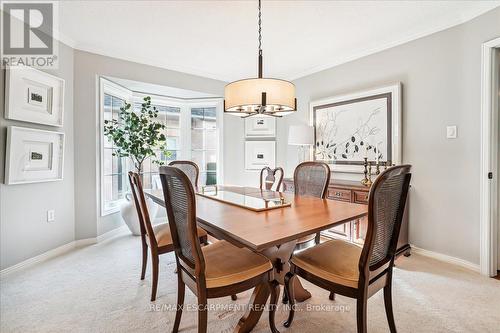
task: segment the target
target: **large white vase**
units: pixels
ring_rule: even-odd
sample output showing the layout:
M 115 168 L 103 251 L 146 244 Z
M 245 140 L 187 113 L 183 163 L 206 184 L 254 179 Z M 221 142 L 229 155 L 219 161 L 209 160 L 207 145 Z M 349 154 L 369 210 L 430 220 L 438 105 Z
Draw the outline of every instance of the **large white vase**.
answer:
M 138 215 L 133 198 L 132 193 L 128 193 L 125 195 L 126 201 L 120 205 L 120 212 L 123 219 L 126 224 L 133 235 L 137 236 L 141 235 Z M 150 198 L 146 198 L 146 203 L 151 221 L 154 221 L 158 210 L 158 205 L 153 202 Z

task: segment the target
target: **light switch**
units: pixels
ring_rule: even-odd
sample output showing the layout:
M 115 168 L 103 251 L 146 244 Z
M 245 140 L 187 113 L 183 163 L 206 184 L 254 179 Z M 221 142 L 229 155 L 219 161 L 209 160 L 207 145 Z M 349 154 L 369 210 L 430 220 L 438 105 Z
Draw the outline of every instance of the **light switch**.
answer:
M 453 139 L 457 138 L 457 126 L 448 126 L 447 125 L 446 130 L 447 139 Z
M 53 210 L 48 210 L 47 213 L 47 222 L 54 222 L 55 220 L 55 210 L 51 209 Z

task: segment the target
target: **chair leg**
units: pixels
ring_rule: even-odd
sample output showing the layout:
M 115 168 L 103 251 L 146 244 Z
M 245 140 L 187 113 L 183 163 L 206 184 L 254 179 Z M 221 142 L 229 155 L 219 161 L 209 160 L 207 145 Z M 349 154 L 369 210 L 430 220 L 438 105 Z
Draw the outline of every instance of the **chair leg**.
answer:
M 275 321 L 275 314 L 280 291 L 280 287 L 278 282 L 276 281 L 270 281 L 269 284 L 271 292 L 271 296 L 269 306 L 269 322 L 270 328 L 272 333 L 279 333 L 278 329 L 276 328 Z
M 290 310 L 288 318 L 284 324 L 283 324 L 286 328 L 290 327 L 293 321 L 295 308 L 295 298 L 293 286 L 293 283 L 294 275 L 290 272 L 286 274 L 284 278 L 285 286 L 288 295 L 288 299 Z
M 282 296 L 282 302 L 283 304 L 287 304 L 288 302 L 288 292 L 286 286 L 284 288 L 283 298 Z
M 237 300 L 237 296 L 238 295 L 235 294 L 231 295 L 231 299 L 232 301 L 236 301 Z
M 178 289 L 177 294 L 178 292 L 176 314 L 172 333 L 177 333 L 179 328 L 180 323 L 184 304 L 185 289 L 185 285 L 180 275 L 178 275 Z
M 148 249 L 148 247 L 144 240 L 142 242 L 142 267 L 141 276 L 141 280 L 144 280 L 145 278 L 146 269 L 147 265 Z
M 206 296 L 202 295 L 198 295 L 198 307 L 199 305 L 198 312 L 198 333 L 207 333 L 208 317 L 207 300 Z
M 320 244 L 320 241 L 321 235 L 318 231 L 318 233 L 316 233 L 315 239 L 315 243 L 316 245 Z
M 357 299 L 357 332 L 360 333 L 366 333 L 367 331 L 367 299 L 364 297 L 362 297 Z
M 397 332 L 393 313 L 392 300 L 392 283 L 389 283 L 388 285 L 384 287 L 384 299 L 386 314 L 387 317 L 390 330 L 391 333 L 395 333 Z
M 330 292 L 329 297 L 330 300 L 334 301 L 335 299 L 335 293 L 334 292 Z
M 158 279 L 159 269 L 159 259 L 157 255 L 152 255 L 152 278 L 153 276 L 152 283 L 152 288 L 151 301 L 155 301 L 157 292 Z

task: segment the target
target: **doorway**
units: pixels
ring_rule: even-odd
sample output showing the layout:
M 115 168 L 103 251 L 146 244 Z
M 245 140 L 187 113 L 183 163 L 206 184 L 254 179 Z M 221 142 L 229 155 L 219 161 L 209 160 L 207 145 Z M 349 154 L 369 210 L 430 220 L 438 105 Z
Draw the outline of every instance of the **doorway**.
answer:
M 481 96 L 481 135 L 480 184 L 480 273 L 492 277 L 496 276 L 500 265 L 500 242 L 499 201 L 500 185 L 499 178 L 500 152 L 499 135 L 500 119 L 499 115 L 500 97 L 500 37 L 482 44 L 482 73 Z

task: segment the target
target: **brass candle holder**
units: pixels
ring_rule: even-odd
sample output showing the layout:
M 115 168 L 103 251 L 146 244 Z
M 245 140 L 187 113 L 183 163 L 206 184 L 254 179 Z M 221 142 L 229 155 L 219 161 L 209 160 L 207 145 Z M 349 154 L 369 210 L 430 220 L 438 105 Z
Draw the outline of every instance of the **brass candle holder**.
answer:
M 372 184 L 373 183 L 371 178 L 372 174 L 372 163 L 370 162 L 368 162 L 368 179 L 365 185 L 365 186 L 370 187 Z
M 378 175 L 380 174 L 380 164 L 378 160 L 377 159 L 376 166 L 375 175 L 379 176 Z
M 364 164 L 363 162 L 364 168 L 364 177 L 361 181 L 361 184 L 365 186 L 367 186 L 368 179 L 367 174 L 368 176 L 368 170 L 367 168 L 368 164 L 367 157 L 364 157 Z

